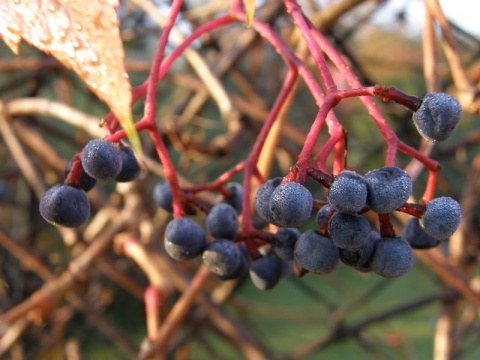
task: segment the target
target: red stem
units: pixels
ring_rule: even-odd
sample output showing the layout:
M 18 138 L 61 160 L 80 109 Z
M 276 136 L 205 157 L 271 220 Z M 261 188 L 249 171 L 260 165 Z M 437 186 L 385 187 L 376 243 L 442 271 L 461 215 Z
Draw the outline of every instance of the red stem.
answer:
M 387 144 L 387 152 L 385 164 L 387 166 L 394 166 L 398 144 L 398 138 L 394 132 L 385 120 L 373 101 L 367 97 L 359 96 L 359 98 L 378 127 Z M 337 51 L 332 46 L 318 29 L 316 29 L 309 21 L 309 26 L 315 39 L 321 48 L 338 69 L 342 72 L 350 86 L 353 88 L 361 88 L 362 86 L 360 82 Z
M 313 37 L 305 18 L 305 17 L 298 4 L 293 0 L 283 0 L 288 12 L 305 40 L 308 48 L 315 62 L 316 66 L 319 71 L 320 77 L 328 95 L 335 93 L 337 88 L 324 57 L 318 45 Z

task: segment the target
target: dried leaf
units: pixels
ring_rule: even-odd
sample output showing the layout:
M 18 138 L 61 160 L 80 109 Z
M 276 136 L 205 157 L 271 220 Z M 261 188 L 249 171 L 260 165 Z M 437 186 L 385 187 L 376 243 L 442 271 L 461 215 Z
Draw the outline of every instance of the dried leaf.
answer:
M 133 125 L 131 110 L 131 86 L 125 69 L 123 44 L 120 35 L 115 7 L 119 5 L 118 0 L 0 0 L 0 34 L 14 53 L 18 55 L 18 46 L 22 39 L 31 45 L 55 57 L 68 68 L 76 72 L 93 92 L 108 105 L 126 131 L 132 145 L 139 154 L 140 142 Z
M 250 27 L 254 17 L 256 4 L 256 0 L 243 0 L 244 7 L 246 12 L 247 22 L 246 24 L 248 28 L 249 27 Z

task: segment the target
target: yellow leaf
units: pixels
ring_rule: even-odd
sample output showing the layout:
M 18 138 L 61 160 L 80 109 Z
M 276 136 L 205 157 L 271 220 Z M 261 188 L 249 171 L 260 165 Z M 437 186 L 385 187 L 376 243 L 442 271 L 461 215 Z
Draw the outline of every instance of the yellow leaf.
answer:
M 131 86 L 125 69 L 123 44 L 121 40 L 118 24 L 118 19 L 115 9 L 119 4 L 117 0 L 0 0 L 0 34 L 14 53 L 18 55 L 18 45 L 22 39 L 38 49 L 55 57 L 68 68 L 73 70 L 101 100 L 107 104 L 125 130 L 136 152 L 140 154 L 140 141 L 133 125 L 131 110 Z
M 247 22 L 246 24 L 248 28 L 249 27 L 250 27 L 254 17 L 255 12 L 256 0 L 243 0 L 244 7 L 246 12 Z

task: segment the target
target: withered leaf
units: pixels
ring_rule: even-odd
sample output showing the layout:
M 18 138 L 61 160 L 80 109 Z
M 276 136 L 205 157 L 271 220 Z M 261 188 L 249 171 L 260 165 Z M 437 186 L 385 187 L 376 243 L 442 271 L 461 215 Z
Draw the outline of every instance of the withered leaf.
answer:
M 108 105 L 126 131 L 134 147 L 137 151 L 141 148 L 138 136 L 134 130 L 131 112 L 131 86 L 125 69 L 123 44 L 121 40 L 117 15 L 115 9 L 119 4 L 118 0 L 0 0 L 0 34 L 5 42 L 15 54 L 18 54 L 18 46 L 22 39 L 31 45 L 55 57 L 67 67 L 77 73 L 80 77 L 97 96 Z

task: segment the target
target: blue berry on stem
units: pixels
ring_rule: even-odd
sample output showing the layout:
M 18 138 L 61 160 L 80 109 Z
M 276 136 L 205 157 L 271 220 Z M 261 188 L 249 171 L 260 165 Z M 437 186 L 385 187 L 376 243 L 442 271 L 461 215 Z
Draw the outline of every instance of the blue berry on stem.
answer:
M 256 194 L 255 199 L 255 207 L 257 212 L 259 216 L 269 223 L 273 223 L 274 221 L 269 205 L 272 194 L 276 187 L 278 187 L 282 180 L 281 176 L 271 179 L 261 185 Z
M 272 246 L 277 256 L 286 261 L 293 260 L 293 256 L 295 244 L 298 238 L 301 234 L 299 230 L 295 228 L 279 228 L 277 232 L 274 236 L 272 240 Z
M 120 172 L 122 168 L 122 157 L 120 151 L 114 143 L 101 139 L 90 140 L 85 146 L 82 155 L 82 167 L 90 176 L 98 180 L 105 180 L 114 179 Z
M 319 228 L 323 227 L 323 226 L 325 222 L 330 216 L 331 210 L 331 206 L 329 205 L 323 205 L 318 211 L 316 217 L 316 221 L 317 225 Z
M 397 167 L 390 166 L 370 171 L 363 177 L 367 183 L 368 192 L 367 203 L 370 209 L 380 214 L 390 213 L 404 205 L 412 193 L 413 189 L 412 181 L 409 175 L 404 170 Z
M 230 182 L 226 184 L 225 185 L 226 189 L 230 191 L 231 193 L 230 197 L 224 199 L 223 202 L 229 204 L 236 210 L 238 214 L 242 214 L 242 203 L 243 191 L 243 187 L 240 183 L 234 182 Z
M 282 275 L 282 260 L 275 256 L 267 255 L 253 261 L 250 268 L 250 277 L 254 285 L 261 290 L 268 290 L 274 287 L 279 281 Z
M 59 225 L 65 227 L 78 227 L 86 222 L 90 213 L 90 207 L 86 193 L 84 190 L 64 184 L 57 184 L 50 188 L 41 199 L 39 205 L 39 211 L 43 218 L 54 225 Z
M 414 249 L 429 249 L 437 246 L 440 244 L 440 240 L 434 238 L 428 235 L 421 227 L 417 218 L 411 218 L 405 225 L 403 231 L 403 236 L 410 244 Z
M 416 127 L 422 137 L 431 142 L 442 141 L 448 138 L 462 117 L 462 108 L 459 102 L 452 96 L 448 94 L 439 92 L 427 93 L 423 99 L 421 104 L 417 111 L 413 113 L 413 120 Z
M 355 251 L 344 249 L 340 249 L 340 259 L 345 265 L 353 267 L 357 270 L 361 272 L 367 272 L 372 271 L 371 266 L 371 260 L 375 249 L 376 243 L 381 237 L 379 233 L 375 231 L 371 231 L 367 241 L 362 247 Z
M 420 224 L 426 233 L 432 237 L 439 240 L 444 240 L 452 236 L 459 226 L 461 222 L 462 218 L 461 208 L 459 203 L 450 197 L 442 197 L 431 200 L 427 203 L 422 217 L 420 220 Z
M 359 215 L 352 215 L 339 213 L 337 212 L 332 217 L 328 225 L 328 232 L 332 241 L 337 247 L 349 250 L 358 250 L 367 242 L 371 231 L 370 225 L 367 219 Z
M 212 207 L 206 219 L 206 227 L 209 233 L 215 238 L 222 238 L 233 239 L 238 231 L 239 227 L 238 215 L 235 209 L 231 205 L 224 203 L 219 203 Z
M 86 192 L 90 191 L 95 185 L 96 183 L 96 179 L 95 179 L 89 175 L 82 169 L 79 180 L 79 184 L 80 188 Z M 70 160 L 67 164 L 65 171 L 65 177 L 67 177 L 72 167 L 72 160 Z
M 228 276 L 236 272 L 241 265 L 242 261 L 242 255 L 235 243 L 227 239 L 216 239 L 208 244 L 202 255 L 203 264 L 213 273 L 219 276 Z
M 200 255 L 205 248 L 206 244 L 206 238 L 203 230 L 194 220 L 187 218 L 178 218 L 170 221 L 167 225 L 165 232 L 165 240 L 164 238 L 165 249 L 169 256 L 176 260 L 190 260 Z
M 319 274 L 327 274 L 332 272 L 339 265 L 339 250 L 330 239 L 321 235 L 317 232 L 313 230 L 308 230 L 299 237 L 296 243 L 294 251 L 294 258 L 296 263 L 302 268 L 311 272 Z
M 344 170 L 338 174 L 330 185 L 327 196 L 329 202 L 336 211 L 347 214 L 354 214 L 359 212 L 365 207 L 367 198 L 367 184 L 365 180 L 362 176 L 355 172 L 347 170 Z
M 122 160 L 122 165 L 120 173 L 114 179 L 119 182 L 129 182 L 137 179 L 141 172 L 141 168 L 135 155 L 133 151 L 129 146 L 123 146 L 119 149 Z
M 153 190 L 153 199 L 157 206 L 171 213 L 173 212 L 173 196 L 171 190 L 170 185 L 168 181 L 161 181 L 156 184 Z
M 396 236 L 397 237 L 383 238 L 377 241 L 371 263 L 372 270 L 378 275 L 389 278 L 401 276 L 408 272 L 414 266 L 414 256 L 413 251 L 409 243 L 403 238 Z
M 309 190 L 301 184 L 294 182 L 286 182 L 275 188 L 271 196 L 269 206 L 270 212 L 274 221 L 273 224 L 284 227 L 300 227 L 308 220 L 311 215 L 313 206 L 313 197 Z

